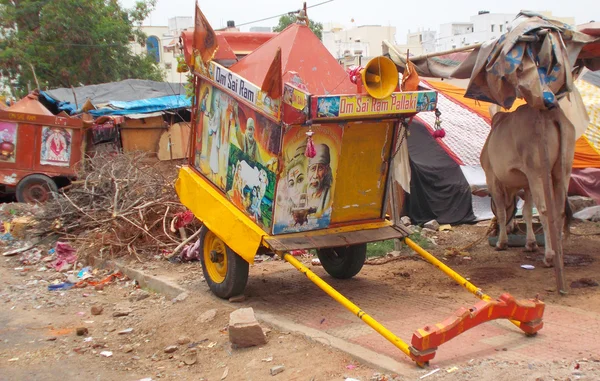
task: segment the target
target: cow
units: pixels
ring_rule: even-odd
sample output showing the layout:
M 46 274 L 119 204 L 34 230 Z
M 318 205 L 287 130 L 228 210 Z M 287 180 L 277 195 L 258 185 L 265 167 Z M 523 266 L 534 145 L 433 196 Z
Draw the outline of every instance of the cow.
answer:
M 574 155 L 575 143 L 575 131 L 574 126 L 559 107 L 549 110 L 537 110 L 526 104 L 519 107 L 514 112 L 500 112 L 498 106 L 491 106 L 492 128 L 481 152 L 480 159 L 492 201 L 492 207 L 498 223 L 498 240 L 496 246 L 496 250 L 505 250 L 508 245 L 507 225 L 511 222 L 516 210 L 516 195 L 521 194 L 524 200 L 523 214 L 526 224 L 526 251 L 537 251 L 537 245 L 533 229 L 532 218 L 533 203 L 537 206 L 545 237 L 545 248 L 544 265 L 552 266 L 555 250 L 562 250 L 562 230 L 568 231 L 570 212 L 568 205 L 567 192 Z M 543 178 L 551 174 L 549 187 L 553 192 L 553 204 L 547 200 Z M 551 245 L 551 234 L 556 236 L 557 248 Z M 546 155 L 542 142 L 544 133 L 547 147 Z M 557 220 L 550 220 L 551 215 Z M 551 224 L 556 228 L 550 229 Z

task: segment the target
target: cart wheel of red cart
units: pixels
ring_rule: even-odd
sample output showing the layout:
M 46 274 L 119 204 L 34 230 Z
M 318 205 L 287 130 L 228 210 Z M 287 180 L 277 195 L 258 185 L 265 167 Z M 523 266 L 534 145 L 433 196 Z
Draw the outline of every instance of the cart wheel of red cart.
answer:
M 348 279 L 358 274 L 362 268 L 366 259 L 367 243 L 349 246 L 323 249 L 317 249 L 317 255 L 321 263 L 321 264 L 328 274 L 335 278 L 342 279 Z
M 202 226 L 200 236 L 200 246 L 202 250 L 201 262 L 204 276 L 209 287 L 216 296 L 226 299 L 243 293 L 247 283 L 249 270 L 249 264 L 242 258 L 234 252 L 218 237 L 205 226 Z
M 16 188 L 16 198 L 18 202 L 34 204 L 35 203 L 43 203 L 51 199 L 54 193 L 58 192 L 58 188 L 55 182 L 50 177 L 39 174 L 33 174 L 22 179 L 18 184 Z

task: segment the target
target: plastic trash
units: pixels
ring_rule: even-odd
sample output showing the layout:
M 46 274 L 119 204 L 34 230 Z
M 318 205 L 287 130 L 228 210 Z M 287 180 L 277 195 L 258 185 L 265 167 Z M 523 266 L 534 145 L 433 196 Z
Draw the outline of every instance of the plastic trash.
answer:
M 528 270 L 532 270 L 535 269 L 535 266 L 527 264 L 523 264 L 525 265 L 521 265 L 521 268 Z
M 48 290 L 51 291 L 63 290 L 67 290 L 73 287 L 74 285 L 74 284 L 66 282 L 63 283 L 55 284 L 48 285 Z

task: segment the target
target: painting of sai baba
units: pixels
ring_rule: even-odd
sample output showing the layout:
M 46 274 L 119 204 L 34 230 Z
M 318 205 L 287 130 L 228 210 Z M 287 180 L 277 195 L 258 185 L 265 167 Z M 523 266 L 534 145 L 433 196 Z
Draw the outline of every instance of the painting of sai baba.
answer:
M 195 168 L 225 193 L 229 200 L 264 229 L 270 231 L 273 220 L 273 203 L 278 160 L 277 155 L 280 149 L 281 133 L 280 127 L 227 94 L 205 82 L 200 87 L 198 95 L 198 122 L 194 153 Z
M 11 163 L 15 163 L 16 150 L 17 144 L 17 124 L 15 123 L 4 122 L 0 121 L 0 162 Z
M 316 152 L 313 158 L 306 155 L 307 139 L 307 128 L 296 126 L 288 128 L 283 138 L 283 149 L 284 167 L 277 186 L 277 196 L 273 234 L 288 233 L 327 228 L 330 223 L 336 175 L 340 154 L 343 130 L 341 126 L 332 124 L 325 126 L 314 126 L 312 138 Z
M 40 159 L 40 164 L 44 165 L 61 166 L 69 166 L 70 162 L 73 136 L 72 138 L 73 133 L 71 129 L 56 127 L 50 127 L 44 126 L 42 129 L 42 137 Z

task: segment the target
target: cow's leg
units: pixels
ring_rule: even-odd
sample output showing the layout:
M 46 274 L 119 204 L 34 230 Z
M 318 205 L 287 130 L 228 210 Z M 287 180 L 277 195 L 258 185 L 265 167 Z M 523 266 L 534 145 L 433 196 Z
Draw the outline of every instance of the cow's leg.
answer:
M 523 197 L 524 197 L 523 215 L 526 225 L 526 240 L 525 251 L 530 252 L 534 252 L 538 250 L 538 246 L 536 240 L 533 228 L 533 200 L 531 192 L 529 189 L 525 189 Z
M 506 193 L 504 187 L 500 184 L 501 183 L 494 178 L 491 182 L 490 192 L 495 205 L 497 222 L 498 226 L 498 240 L 496 246 L 496 250 L 506 250 L 508 247 L 507 222 L 507 216 L 506 209 L 507 205 L 505 197 L 506 197 Z
M 550 232 L 551 228 L 549 224 L 550 222 L 548 218 L 548 206 L 545 199 L 542 180 L 539 174 L 535 174 L 528 177 L 529 186 L 533 200 L 538 210 L 540 220 L 542 224 L 545 238 L 545 251 L 544 264 L 548 267 L 552 267 L 552 260 L 555 254 L 555 252 L 551 246 L 550 239 Z

